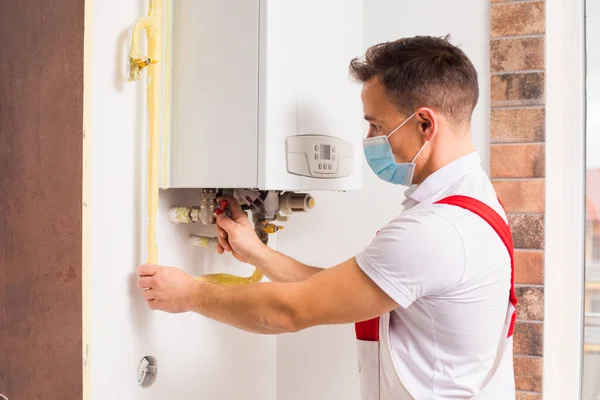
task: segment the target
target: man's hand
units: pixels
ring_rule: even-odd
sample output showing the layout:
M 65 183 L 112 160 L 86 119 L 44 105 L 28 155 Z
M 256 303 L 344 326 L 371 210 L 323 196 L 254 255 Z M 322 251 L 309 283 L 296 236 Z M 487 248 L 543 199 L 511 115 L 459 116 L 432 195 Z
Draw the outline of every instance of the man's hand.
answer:
M 195 292 L 199 290 L 201 283 L 180 269 L 150 264 L 145 264 L 137 267 L 138 281 L 138 287 L 143 289 L 142 294 L 149 307 L 154 310 L 160 310 L 172 313 L 179 313 L 189 311 Z
M 250 263 L 259 258 L 268 251 L 268 247 L 262 243 L 256 234 L 246 214 L 241 208 L 237 200 L 231 197 L 223 197 L 216 200 L 224 200 L 228 202 L 231 218 L 224 214 L 217 216 L 217 230 L 219 243 L 217 250 L 221 255 L 225 251 L 232 252 L 235 258 L 244 263 Z

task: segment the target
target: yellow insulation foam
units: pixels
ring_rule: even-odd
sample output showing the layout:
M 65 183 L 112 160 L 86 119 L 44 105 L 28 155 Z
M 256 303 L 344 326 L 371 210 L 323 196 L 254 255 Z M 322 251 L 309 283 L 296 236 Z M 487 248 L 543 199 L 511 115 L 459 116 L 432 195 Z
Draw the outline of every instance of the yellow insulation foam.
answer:
M 221 273 L 213 274 L 209 274 L 197 277 L 196 279 L 207 282 L 218 284 L 231 285 L 235 285 L 250 284 L 257 283 L 261 281 L 264 275 L 256 268 L 254 272 L 250 277 L 242 277 L 229 274 Z

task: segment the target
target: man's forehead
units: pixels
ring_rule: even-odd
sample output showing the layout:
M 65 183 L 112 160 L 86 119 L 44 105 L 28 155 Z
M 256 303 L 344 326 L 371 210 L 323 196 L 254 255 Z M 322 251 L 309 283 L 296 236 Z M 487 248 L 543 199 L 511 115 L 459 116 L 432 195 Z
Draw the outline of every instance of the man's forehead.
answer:
M 374 78 L 364 83 L 363 82 L 362 95 L 364 118 L 368 121 L 381 121 L 383 117 L 391 112 L 395 112 L 396 108 L 389 98 L 382 83 L 380 82 L 378 78 Z
M 385 93 L 385 88 L 379 77 L 376 76 L 362 83 L 362 91 L 363 95 L 376 95 Z

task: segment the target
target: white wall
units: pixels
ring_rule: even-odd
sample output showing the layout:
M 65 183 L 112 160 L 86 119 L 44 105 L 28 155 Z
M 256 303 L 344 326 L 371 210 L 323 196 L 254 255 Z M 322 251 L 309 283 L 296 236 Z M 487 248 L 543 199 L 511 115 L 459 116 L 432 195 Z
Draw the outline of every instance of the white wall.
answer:
M 292 218 L 279 237 L 279 250 L 304 262 L 324 267 L 330 266 L 350 258 L 366 246 L 375 233 L 401 209 L 400 204 L 404 197 L 402 189 L 382 182 L 364 164 L 364 183 L 362 191 L 342 193 L 314 192 L 317 206 L 309 215 Z M 454 44 L 460 45 L 473 62 L 480 75 L 480 101 L 473 118 L 473 133 L 475 145 L 480 152 L 486 167 L 489 163 L 489 33 L 488 2 L 469 0 L 422 0 L 418 2 L 406 0 L 369 0 L 365 3 L 365 48 L 376 43 L 419 34 L 441 36 L 450 33 Z M 277 343 L 277 400 L 329 400 L 334 399 L 359 400 L 357 365 L 352 325 L 314 328 L 292 335 L 279 336 Z
M 157 400 L 228 399 L 275 400 L 275 338 L 247 334 L 196 315 L 170 315 L 148 311 L 136 287 L 135 267 L 143 261 L 144 211 L 144 116 L 142 82 L 129 84 L 125 79 L 128 29 L 132 22 L 145 13 L 146 1 L 96 0 L 94 5 L 92 95 L 90 175 L 91 183 L 90 219 L 91 233 L 91 335 L 90 362 L 92 399 L 153 399 Z M 189 247 L 186 239 L 190 229 L 172 226 L 165 216 L 170 205 L 191 200 L 198 194 L 193 191 L 172 191 L 161 194 L 158 230 L 159 263 L 182 266 L 195 276 L 210 271 L 204 266 L 210 265 L 217 269 L 249 274 L 251 269 L 233 262 L 230 256 L 216 260 L 216 254 Z M 142 389 L 137 386 L 136 369 L 139 360 L 147 354 L 157 358 L 159 367 L 158 378 L 153 388 Z
M 587 167 L 591 169 L 594 168 L 600 168 L 600 75 L 600 45 L 599 41 L 600 35 L 600 2 L 587 0 L 586 5 L 586 16 L 587 20 L 586 29 L 587 47 L 586 51 L 587 59 L 586 65 L 587 69 L 587 91 L 586 95 L 587 107 L 587 135 L 586 139 L 587 157 Z
M 94 4 L 91 151 L 90 167 L 91 191 L 91 337 L 90 360 L 92 399 L 165 399 L 188 400 L 200 398 L 230 400 L 359 399 L 357 367 L 352 326 L 322 327 L 278 338 L 250 335 L 195 315 L 168 315 L 147 310 L 135 286 L 134 268 L 143 261 L 144 211 L 144 111 L 141 107 L 143 91 L 141 83 L 130 84 L 124 79 L 128 28 L 133 21 L 144 14 L 146 1 L 97 0 Z M 279 240 L 281 250 L 305 262 L 321 266 L 329 266 L 349 258 L 364 247 L 377 230 L 399 211 L 403 191 L 378 180 L 364 167 L 364 190 L 350 193 L 315 193 L 317 208 L 308 215 L 291 218 Z M 461 44 L 481 73 L 481 99 L 473 124 L 475 141 L 487 165 L 488 153 L 488 3 L 471 0 L 429 0 L 423 1 L 365 0 L 365 47 L 381 41 L 418 34 L 453 35 L 454 43 Z M 194 275 L 219 270 L 248 273 L 249 269 L 236 263 L 230 258 L 218 258 L 213 254 L 189 248 L 185 239 L 189 233 L 188 228 L 174 227 L 165 219 L 169 205 L 187 203 L 197 195 L 194 191 L 170 191 L 162 194 L 158 231 L 160 263 L 181 266 Z M 139 389 L 135 373 L 138 361 L 145 354 L 158 358 L 159 374 L 156 384 L 151 389 Z
M 546 2 L 546 114 L 545 118 L 546 136 L 546 182 L 553 183 L 546 185 L 545 217 L 544 324 L 543 391 L 545 400 L 581 399 L 581 374 L 583 339 L 583 282 L 585 258 L 583 248 L 585 228 L 585 159 L 581 156 L 585 150 L 585 77 L 584 0 L 558 0 Z

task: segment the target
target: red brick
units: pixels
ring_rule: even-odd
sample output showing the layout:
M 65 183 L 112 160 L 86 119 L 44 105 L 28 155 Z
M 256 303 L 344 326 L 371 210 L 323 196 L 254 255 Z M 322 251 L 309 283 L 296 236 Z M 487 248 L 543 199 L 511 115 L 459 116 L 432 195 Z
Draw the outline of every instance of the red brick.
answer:
M 492 144 L 490 152 L 490 173 L 492 178 L 539 178 L 545 176 L 545 144 Z
M 536 70 L 545 68 L 545 41 L 543 37 L 537 37 L 533 38 L 516 38 L 491 40 L 490 47 L 490 66 L 492 72 L 505 72 L 527 70 Z
M 532 214 L 517 214 L 515 215 L 509 215 L 509 220 L 513 236 L 514 246 L 518 249 L 544 249 L 544 215 Z
M 543 384 L 543 358 L 535 358 L 514 356 L 514 361 L 515 381 L 516 389 L 520 390 L 536 392 L 541 392 Z
M 544 104 L 544 95 L 545 91 L 544 74 L 540 72 L 511 74 L 493 75 L 491 78 L 491 102 L 493 107 L 504 106 L 535 105 L 539 105 Z
M 524 286 L 519 286 L 515 288 L 515 293 L 518 299 L 517 312 L 517 317 L 519 320 L 542 321 L 544 318 L 544 292 L 542 287 Z
M 539 356 L 543 355 L 543 323 L 521 322 L 517 322 L 514 333 L 513 349 L 514 353 L 520 355 Z
M 545 31 L 545 11 L 544 2 L 538 2 L 509 3 L 491 4 L 490 25 L 490 33 L 492 37 L 543 34 Z
M 529 179 L 527 180 L 493 180 L 493 184 L 500 199 L 508 212 L 519 213 L 544 213 L 545 203 L 544 179 Z
M 542 395 L 541 393 L 523 392 L 517 391 L 516 394 L 515 400 L 542 400 Z
M 514 256 L 515 258 L 515 283 L 520 284 L 544 284 L 544 251 L 526 250 L 515 250 Z
M 495 143 L 504 142 L 521 142 L 534 141 L 539 142 L 545 140 L 545 112 L 544 108 L 517 108 L 513 109 L 492 109 L 491 114 L 491 142 Z

